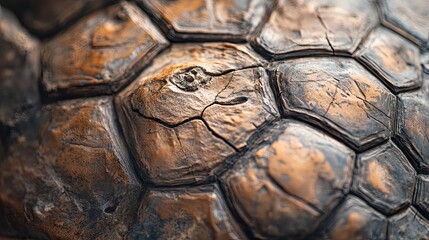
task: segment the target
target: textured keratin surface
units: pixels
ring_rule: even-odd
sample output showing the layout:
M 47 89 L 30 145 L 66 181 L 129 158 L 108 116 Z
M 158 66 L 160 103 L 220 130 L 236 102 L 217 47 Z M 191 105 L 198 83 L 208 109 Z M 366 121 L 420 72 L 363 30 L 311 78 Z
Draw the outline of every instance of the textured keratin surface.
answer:
M 365 239 L 429 239 L 429 0 L 321 0 L 33 0 L 0 0 L 0 239 L 327 239 L 342 240 Z

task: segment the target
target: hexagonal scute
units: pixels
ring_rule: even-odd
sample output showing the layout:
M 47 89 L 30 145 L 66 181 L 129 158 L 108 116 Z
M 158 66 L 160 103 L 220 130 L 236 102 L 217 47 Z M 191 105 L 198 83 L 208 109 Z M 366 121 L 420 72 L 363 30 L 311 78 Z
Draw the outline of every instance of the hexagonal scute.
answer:
M 336 239 L 340 240 L 355 239 L 386 239 L 387 221 L 385 217 L 371 208 L 358 198 L 350 196 L 339 207 L 323 227 L 322 232 L 312 239 Z
M 238 239 L 247 239 L 241 230 L 229 211 L 217 187 L 211 185 L 199 187 L 168 190 L 152 190 L 147 193 L 139 209 L 137 219 L 131 231 L 128 235 L 128 239 Z
M 131 222 L 130 216 L 137 210 L 141 187 L 133 172 L 126 149 L 119 137 L 115 123 L 112 99 L 108 98 L 66 101 L 44 107 L 35 121 L 28 124 L 10 147 L 10 153 L 0 166 L 2 173 L 0 177 L 0 206 L 8 224 L 22 233 L 36 234 L 26 237 L 58 239 L 122 239 L 127 232 Z
M 429 27 L 428 23 L 429 9 L 429 0 L 415 0 L 411 1 L 393 0 L 381 0 L 382 10 L 385 24 L 408 38 L 413 41 L 417 44 L 429 47 Z
M 154 62 L 134 83 L 118 95 L 116 103 L 121 123 L 142 174 L 142 177 L 156 184 L 165 185 L 173 185 L 207 180 L 225 163 L 225 159 L 235 153 L 236 149 L 244 147 L 258 127 L 277 118 L 278 114 L 269 86 L 267 74 L 263 68 L 257 67 L 261 62 L 245 46 L 219 43 L 209 44 L 181 44 L 175 45 L 158 58 Z
M 270 56 L 277 59 L 293 55 L 304 55 L 318 53 L 347 54 L 353 53 L 363 37 L 377 24 L 377 12 L 371 1 L 365 0 L 352 1 L 332 0 L 325 0 L 321 1 L 311 0 L 298 1 L 288 0 L 280 0 L 275 10 L 271 15 L 267 23 L 262 29 L 258 36 L 252 39 L 252 44 L 256 47 Z
M 384 81 L 387 86 L 395 92 L 399 92 L 419 87 L 422 83 L 419 48 L 397 34 L 384 28 L 378 28 L 368 37 L 361 50 L 356 54 L 359 60 L 363 62 L 367 66 Z
M 320 126 L 328 131 L 332 131 L 334 135 L 339 135 L 356 149 L 362 149 L 382 141 L 390 136 L 391 119 L 394 115 L 395 97 L 381 82 L 352 59 L 330 57 L 332 58 L 303 58 L 282 62 L 275 67 L 275 75 L 279 88 L 282 108 L 285 115 L 292 115 Z
M 42 52 L 43 74 L 43 85 L 46 91 L 55 97 L 61 97 L 73 95 L 80 96 L 115 92 L 128 82 L 160 51 L 165 48 L 168 43 L 147 17 L 135 5 L 125 2 L 121 3 L 96 12 L 84 18 L 63 33 L 45 44 Z
M 8 11 L 0 7 L 0 100 L 0 126 L 7 128 L 13 127 L 18 123 L 26 119 L 40 102 L 38 86 L 38 79 L 40 74 L 39 51 L 39 42 L 28 34 L 20 25 L 17 19 Z M 1 139 L 4 134 L 0 134 Z
M 419 175 L 418 177 L 417 175 L 417 180 L 416 184 L 414 197 L 413 202 L 414 205 L 426 215 L 429 216 L 429 190 L 428 192 L 429 186 L 429 176 L 423 175 Z
M 398 104 L 397 122 L 396 126 L 395 137 L 398 141 L 398 144 L 403 147 L 407 154 L 411 156 L 410 160 L 418 172 L 429 173 L 429 96 L 429 83 L 426 90 L 422 89 L 422 91 L 410 93 L 400 94 Z
M 393 217 L 389 220 L 388 235 L 388 239 L 395 240 L 408 240 L 419 239 L 424 240 L 429 239 L 429 222 L 425 219 L 413 208 L 409 208 L 408 210 L 398 215 Z
M 34 0 L 30 1 L 24 0 L 2 0 L 1 2 L 8 8 L 14 11 L 23 22 L 26 27 L 30 29 L 30 31 L 38 35 L 45 36 L 53 33 L 68 25 L 75 20 L 90 12 L 109 4 L 117 0 L 64 0 L 60 1 L 54 0 Z
M 185 0 L 177 0 L 173 1 L 165 0 L 139 0 L 146 9 L 155 16 L 156 19 L 160 20 L 168 33 L 173 39 L 186 40 L 219 40 L 242 41 L 246 40 L 248 34 L 253 31 L 268 13 L 274 2 L 273 0 L 232 0 L 234 1 L 226 0 L 195 0 L 191 1 Z
M 406 158 L 396 146 L 389 142 L 389 143 L 370 151 L 364 153 L 358 156 L 353 189 L 358 195 L 367 200 L 368 203 L 378 210 L 388 215 L 395 213 L 405 206 L 409 205 L 412 199 L 415 180 L 415 171 Z
M 230 171 L 222 179 L 222 183 L 226 191 L 227 198 L 231 203 L 245 223 L 249 225 L 255 236 L 261 238 L 300 239 L 309 235 L 326 215 L 324 214 L 331 211 L 348 189 L 350 184 L 354 162 L 354 152 L 338 142 L 319 132 L 301 123 L 284 120 L 270 128 L 270 130 L 261 136 L 262 145 L 253 151 L 249 152 L 243 157 L 246 161 Z

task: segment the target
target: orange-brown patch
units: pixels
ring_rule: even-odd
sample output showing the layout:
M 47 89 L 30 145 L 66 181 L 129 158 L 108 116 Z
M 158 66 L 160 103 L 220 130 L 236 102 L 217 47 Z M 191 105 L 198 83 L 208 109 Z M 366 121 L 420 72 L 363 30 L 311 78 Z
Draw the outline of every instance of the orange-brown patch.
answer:
M 317 202 L 317 183 L 320 177 L 330 180 L 335 179 L 335 174 L 332 168 L 325 158 L 324 154 L 319 150 L 314 148 L 310 148 L 303 145 L 299 138 L 292 136 L 288 136 L 287 139 L 280 139 L 275 142 L 269 147 L 259 150 L 256 154 L 257 157 L 268 156 L 269 166 L 269 173 L 287 191 L 294 195 L 298 196 L 310 202 Z
M 378 164 L 376 160 L 371 160 L 368 165 L 368 172 L 369 174 L 368 179 L 370 184 L 375 188 L 379 190 L 384 193 L 390 193 L 391 191 L 390 186 L 386 183 L 388 182 L 389 174 L 388 172 L 382 165 Z
M 337 226 L 334 230 L 332 235 L 333 239 L 334 240 L 348 240 L 353 239 L 353 238 L 358 231 L 363 227 L 366 222 L 365 220 L 366 220 L 363 216 L 356 212 L 352 212 L 348 215 L 346 223 L 343 225 Z

